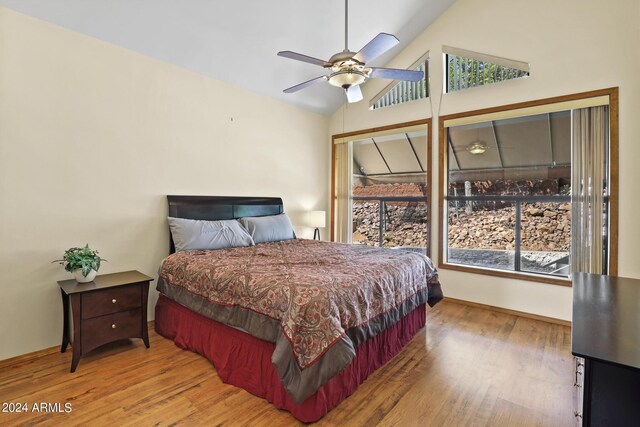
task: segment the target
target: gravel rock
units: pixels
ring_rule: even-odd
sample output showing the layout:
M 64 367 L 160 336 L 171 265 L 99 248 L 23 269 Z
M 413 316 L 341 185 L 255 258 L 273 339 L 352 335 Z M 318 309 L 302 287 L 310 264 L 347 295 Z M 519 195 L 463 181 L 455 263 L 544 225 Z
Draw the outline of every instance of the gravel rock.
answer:
M 449 209 L 449 247 L 456 248 L 513 250 L 515 235 L 515 211 L 513 207 L 490 210 L 478 210 L 468 214 L 463 208 L 458 210 L 454 209 Z M 534 204 L 523 204 L 521 223 L 521 250 L 526 251 L 569 252 L 570 243 L 570 204 L 536 203 Z
M 459 209 L 449 208 L 448 241 L 450 248 L 471 249 L 513 250 L 515 245 L 515 210 L 513 206 L 503 207 L 497 204 L 480 209 L 476 208 L 470 213 L 466 212 L 465 205 L 461 204 Z M 568 252 L 570 247 L 570 203 L 522 203 L 521 251 Z M 388 202 L 385 218 L 386 230 L 383 238 L 386 246 L 400 246 L 425 247 L 427 235 L 427 211 L 426 204 L 422 202 Z M 379 201 L 353 201 L 353 242 L 377 247 L 379 243 Z M 354 196 L 425 196 L 425 186 L 420 184 L 405 183 L 403 184 L 379 184 L 367 186 L 354 186 L 353 192 Z M 556 190 L 557 185 L 545 181 L 517 182 L 521 188 L 529 188 L 539 194 L 549 194 Z M 497 184 L 510 188 L 515 185 L 510 182 Z M 482 183 L 474 183 L 474 188 L 483 189 Z

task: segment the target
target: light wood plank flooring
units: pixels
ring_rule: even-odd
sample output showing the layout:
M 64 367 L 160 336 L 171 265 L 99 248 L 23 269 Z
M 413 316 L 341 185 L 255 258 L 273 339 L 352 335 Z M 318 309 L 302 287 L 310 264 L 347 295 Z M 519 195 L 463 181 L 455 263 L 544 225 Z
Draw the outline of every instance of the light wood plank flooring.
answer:
M 444 301 L 427 312 L 427 325 L 397 357 L 376 372 L 351 396 L 321 420 L 317 425 L 363 426 L 560 426 L 573 424 L 572 357 L 570 353 L 570 331 L 568 327 Z M 71 403 L 71 413 L 0 413 L 0 425 L 145 425 L 256 425 L 273 427 L 299 424 L 289 413 L 275 409 L 271 404 L 238 388 L 223 384 L 208 361 L 199 355 L 178 349 L 173 343 L 150 331 L 151 349 L 146 349 L 140 340 L 113 344 L 97 350 L 81 359 L 77 373 L 68 373 L 72 352 L 52 354 L 0 368 L 0 402 L 27 402 L 30 410 L 34 403 Z

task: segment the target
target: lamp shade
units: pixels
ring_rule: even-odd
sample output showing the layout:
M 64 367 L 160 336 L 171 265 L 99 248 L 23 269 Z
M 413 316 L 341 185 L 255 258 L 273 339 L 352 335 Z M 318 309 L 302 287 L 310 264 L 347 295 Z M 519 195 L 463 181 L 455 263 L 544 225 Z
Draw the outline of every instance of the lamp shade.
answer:
M 308 215 L 308 219 L 309 225 L 310 227 L 319 228 L 324 228 L 326 225 L 326 212 L 324 211 L 310 211 Z

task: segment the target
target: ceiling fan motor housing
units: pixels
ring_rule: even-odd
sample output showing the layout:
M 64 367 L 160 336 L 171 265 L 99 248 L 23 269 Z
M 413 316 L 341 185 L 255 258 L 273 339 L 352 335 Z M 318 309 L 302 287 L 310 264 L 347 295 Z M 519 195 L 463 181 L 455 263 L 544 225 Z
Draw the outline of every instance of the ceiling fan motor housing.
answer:
M 350 62 L 355 65 L 365 65 L 352 58 L 356 55 L 356 53 L 348 50 L 343 51 L 335 54 L 329 59 L 328 63 L 330 63 L 332 69 L 335 67 L 340 65 L 341 63 Z
M 345 89 L 345 90 L 352 86 L 356 86 L 361 84 L 366 80 L 367 76 L 364 72 L 364 64 L 352 58 L 357 53 L 346 50 L 332 56 L 328 61 L 331 65 L 330 67 L 333 72 L 328 78 L 328 81 L 331 85 Z

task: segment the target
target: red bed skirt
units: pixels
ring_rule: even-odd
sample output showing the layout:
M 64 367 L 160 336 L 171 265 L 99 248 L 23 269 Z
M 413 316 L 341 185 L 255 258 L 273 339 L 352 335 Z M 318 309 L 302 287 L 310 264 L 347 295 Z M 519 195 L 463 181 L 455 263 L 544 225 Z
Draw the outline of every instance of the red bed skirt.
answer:
M 225 383 L 237 386 L 274 404 L 277 408 L 288 410 L 300 421 L 311 422 L 318 420 L 354 392 L 361 383 L 372 373 L 396 355 L 415 335 L 426 323 L 426 310 L 424 305 L 420 306 L 396 324 L 358 346 L 356 350 L 356 357 L 340 374 L 330 380 L 309 398 L 300 404 L 295 404 L 283 386 L 270 360 L 276 344 L 267 342 L 198 314 L 165 297 L 161 294 L 155 308 L 155 330 L 161 335 L 172 340 L 181 348 L 191 350 L 204 356 L 213 363 L 221 380 Z

